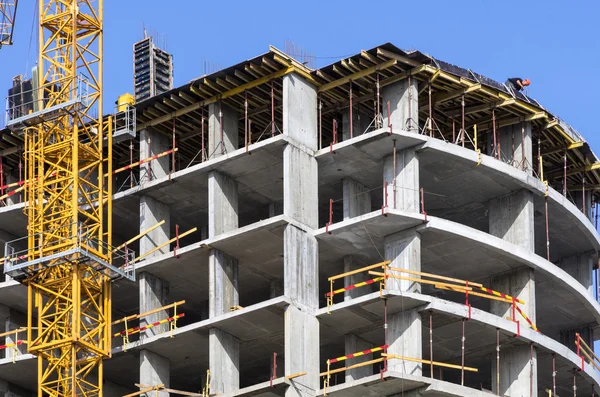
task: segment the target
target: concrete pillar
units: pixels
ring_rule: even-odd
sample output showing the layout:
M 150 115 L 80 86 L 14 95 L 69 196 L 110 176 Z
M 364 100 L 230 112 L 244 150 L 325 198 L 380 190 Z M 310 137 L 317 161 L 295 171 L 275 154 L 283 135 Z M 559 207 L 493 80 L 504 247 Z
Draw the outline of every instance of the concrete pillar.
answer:
M 365 214 L 371 211 L 371 194 L 368 188 L 352 179 L 348 177 L 342 179 L 343 185 L 343 214 L 344 220 Z
M 535 273 L 530 267 L 522 267 L 515 270 L 492 277 L 490 285 L 491 289 L 510 295 L 523 300 L 525 304 L 519 304 L 519 308 L 535 323 L 536 319 L 535 290 Z M 506 303 L 494 300 L 490 300 L 490 312 L 493 314 L 503 318 L 512 317 L 512 308 L 511 304 Z M 529 326 L 524 321 L 517 313 L 522 324 L 525 327 Z
M 358 107 L 355 101 L 353 111 L 353 120 L 352 131 L 353 129 L 352 137 L 356 137 L 362 135 L 366 131 L 373 119 L 373 115 L 368 116 L 358 111 Z M 345 141 L 351 139 L 350 128 L 350 122 L 349 107 L 343 111 L 342 116 L 342 140 Z
M 139 251 L 140 255 L 145 253 L 167 242 L 170 238 L 170 210 L 167 205 L 149 196 L 142 196 L 140 199 L 140 231 L 141 233 L 164 219 L 165 223 L 140 238 L 139 247 Z M 171 251 L 168 245 L 148 256 L 146 258 L 163 254 Z
M 312 233 L 288 224 L 284 231 L 284 292 L 293 302 L 285 310 L 285 375 L 306 371 L 307 375 L 301 378 L 294 386 L 286 389 L 286 397 L 311 396 L 320 388 L 319 369 L 319 323 L 313 312 L 319 307 L 318 290 L 318 253 L 317 242 Z M 317 89 L 301 77 L 292 73 L 283 77 L 283 134 L 289 137 L 295 144 L 288 144 L 284 150 L 284 214 L 309 228 L 316 229 L 318 225 L 318 167 L 312 151 L 317 150 Z
M 282 279 L 274 279 L 270 281 L 270 298 L 275 298 L 284 295 L 284 284 Z
M 140 351 L 140 384 L 152 386 L 162 384 L 166 387 L 170 387 L 170 362 L 167 358 L 145 349 Z M 169 393 L 162 391 L 155 394 L 155 396 L 162 397 L 169 397 Z
M 27 315 L 14 309 L 9 309 L 9 315 L 5 322 L 5 332 L 16 330 L 22 328 L 27 327 Z M 7 358 L 13 358 L 21 354 L 27 354 L 27 345 L 24 343 L 14 348 L 7 348 L 5 356 Z M 5 340 L 6 344 L 16 343 L 26 340 L 27 336 L 26 331 L 22 331 L 17 334 L 13 334 L 7 335 Z
M 344 292 L 344 300 L 350 300 L 369 293 L 375 291 L 376 288 L 378 288 L 378 284 L 373 284 L 353 289 Z M 366 266 L 363 264 L 357 263 L 353 255 L 349 255 L 344 258 L 344 273 Z M 344 285 L 348 286 L 365 280 L 365 273 L 361 274 L 356 274 L 344 277 Z M 339 286 L 335 287 L 339 289 Z
M 209 114 L 208 125 L 208 152 L 207 154 L 209 159 L 215 158 L 234 151 L 238 148 L 238 124 L 239 118 L 236 110 L 220 102 L 210 104 L 208 110 Z M 223 140 L 221 143 L 221 135 Z
M 492 200 L 489 207 L 489 233 L 534 252 L 534 211 L 533 194 L 525 190 L 520 190 Z M 533 384 L 533 396 L 537 396 L 537 356 L 536 349 L 529 346 L 516 346 L 501 351 L 500 360 L 500 385 L 496 385 L 496 359 L 492 359 L 492 385 L 495 391 L 499 389 L 499 394 L 513 397 L 519 397 L 523 395 L 529 395 L 530 384 Z M 535 324 L 536 319 L 535 282 L 534 271 L 528 267 L 523 267 L 495 276 L 491 279 L 491 288 L 526 301 L 524 305 L 519 306 Z M 504 318 L 512 315 L 511 304 L 491 300 L 490 307 L 490 313 Z M 523 319 L 520 319 L 522 326 L 528 326 Z
M 417 271 L 421 271 L 421 245 L 420 236 L 415 229 L 408 229 L 385 237 L 384 242 L 385 259 L 391 261 L 390 267 L 407 269 Z M 412 281 L 389 278 L 387 281 L 387 288 L 402 291 L 421 292 L 421 285 Z M 404 277 L 408 274 L 402 274 Z M 413 275 L 414 278 L 419 277 Z
M 149 128 L 140 131 L 140 141 L 139 145 L 140 159 L 141 160 L 145 159 L 171 149 L 172 141 L 167 137 L 156 130 Z M 164 156 L 141 165 L 139 173 L 140 185 L 151 180 L 157 179 L 168 175 L 170 168 L 170 156 Z
M 499 395 L 503 396 L 514 397 L 529 396 L 538 397 L 537 374 L 537 353 L 535 348 L 531 349 L 530 346 L 518 346 L 511 348 L 500 350 L 500 386 Z M 492 361 L 492 391 L 496 392 L 498 388 L 496 376 L 496 357 Z M 533 374 L 532 394 L 530 394 L 530 390 L 532 374 Z
M 283 201 L 281 200 L 282 201 L 271 202 L 269 205 L 269 217 L 272 217 L 277 216 L 283 214 Z
M 224 314 L 229 312 L 231 307 L 239 305 L 238 278 L 238 260 L 216 249 L 212 249 L 209 258 L 209 316 L 212 317 Z
M 592 296 L 594 295 L 593 286 L 593 279 L 594 257 L 590 254 L 584 254 L 586 253 L 563 258 L 558 262 L 558 266 L 561 268 L 574 278 L 585 287 Z
M 5 169 L 4 180 L 4 184 L 10 184 L 14 183 L 19 182 L 19 173 L 18 169 L 16 170 L 9 170 Z M 10 196 L 5 199 L 5 205 L 11 205 L 21 203 L 23 199 L 23 193 L 21 192 Z M 11 188 L 11 190 L 13 189 L 15 188 Z M 24 173 L 23 176 L 24 178 Z
M 239 389 L 239 357 L 240 343 L 238 339 L 224 331 L 217 328 L 213 328 L 209 330 L 209 365 L 211 373 L 210 382 L 211 393 L 216 393 L 221 394 L 233 392 Z
M 524 189 L 497 198 L 490 201 L 488 214 L 489 220 L 489 234 L 498 237 L 532 251 L 534 251 L 534 202 L 533 193 Z
M 388 354 L 399 355 L 414 358 L 422 358 L 422 330 L 421 317 L 417 309 L 410 309 L 388 316 Z M 405 361 L 395 359 L 388 361 L 388 367 L 389 371 L 404 373 L 420 376 L 422 375 L 422 364 L 417 362 Z
M 421 318 L 417 310 L 411 309 L 388 316 L 388 353 L 415 358 L 422 358 L 422 349 Z M 385 237 L 384 242 L 385 259 L 391 261 L 390 267 L 407 269 L 421 271 L 421 245 L 420 236 L 415 229 L 409 229 Z M 396 360 L 390 360 L 388 363 L 390 371 L 394 371 L 418 375 L 422 375 L 422 365 L 418 363 Z M 390 278 L 387 282 L 387 288 L 401 291 L 420 292 L 421 288 L 420 284 L 409 281 Z
M 384 189 L 384 205 L 387 195 L 387 204 L 389 208 L 420 213 L 419 168 L 418 156 L 414 148 L 411 148 L 403 150 L 398 150 L 396 154 L 395 165 L 393 155 L 385 157 L 383 161 L 384 168 L 383 175 L 383 182 L 388 184 L 387 190 Z
M 211 238 L 223 233 L 237 229 L 239 220 L 238 213 L 238 183 L 221 173 L 216 171 L 211 171 L 209 174 L 208 186 L 209 194 L 209 220 L 209 237 Z
M 27 320 L 26 315 L 11 308 L 4 305 L 0 305 L 0 320 L 2 320 L 4 325 L 1 332 L 7 332 L 22 328 L 27 326 Z M 21 354 L 27 353 L 27 344 L 22 344 L 16 347 L 11 347 L 4 349 L 4 358 L 11 359 Z M 26 331 L 23 331 L 18 334 L 10 334 L 5 337 L 5 344 L 17 343 L 17 340 L 26 341 L 27 337 Z
M 418 132 L 418 106 L 418 81 L 412 78 L 409 86 L 408 78 L 403 80 L 383 87 L 381 91 L 382 100 L 382 113 L 384 121 L 384 126 L 388 126 L 388 101 L 390 104 L 390 111 L 391 115 L 390 119 L 393 131 L 397 131 L 401 130 Z
M 139 285 L 139 294 L 140 314 L 163 306 L 168 305 L 168 297 L 169 287 L 168 282 L 157 277 L 147 272 L 143 272 L 138 275 Z M 169 317 L 169 311 L 163 310 L 144 317 L 140 319 L 140 327 Z M 141 337 L 150 337 L 154 335 L 160 334 L 169 330 L 169 324 L 165 323 L 148 329 L 144 331 Z
M 500 142 L 501 154 L 501 160 L 518 168 L 525 171 L 532 176 L 533 168 L 533 158 L 532 135 L 531 122 L 522 122 L 497 129 L 497 138 Z M 488 139 L 488 153 L 492 153 L 493 147 L 493 136 L 490 135 L 491 139 Z
M 283 134 L 288 136 L 298 143 L 299 143 L 311 150 L 317 150 L 318 141 L 317 136 L 317 95 L 315 87 L 308 83 L 304 78 L 292 73 L 283 77 Z
M 0 380 L 0 397 L 32 397 L 38 394 L 31 391 L 23 389 L 9 382 L 4 380 Z
M 366 350 L 375 347 L 373 344 L 353 334 L 345 334 L 345 355 L 351 354 Z M 360 379 L 367 376 L 373 375 L 373 365 L 360 367 L 346 371 L 345 381 L 349 382 Z M 347 360 L 345 365 L 348 366 L 365 362 L 373 359 L 372 355 L 365 355 L 357 358 Z
M 239 389 L 239 365 L 240 343 L 238 339 L 224 331 L 217 328 L 209 329 L 209 366 L 211 373 L 210 384 L 212 392 L 221 394 L 235 391 Z M 216 249 L 211 249 L 209 257 L 209 318 L 215 317 L 229 312 L 231 307 L 239 305 L 238 277 L 238 260 Z M 238 213 L 238 186 L 236 182 L 220 172 L 212 171 L 209 175 L 208 189 L 209 193 L 209 223 L 208 230 L 209 238 L 237 229 L 239 220 Z M 224 145 L 225 149 L 234 150 L 232 132 L 233 124 L 231 111 L 228 110 L 223 119 L 224 127 L 229 133 Z M 211 120 L 216 120 L 217 124 L 213 129 L 210 136 L 214 139 L 214 128 L 218 131 L 218 114 L 211 113 Z M 214 154 L 221 155 L 221 150 L 219 146 Z M 237 127 L 237 117 L 235 121 Z

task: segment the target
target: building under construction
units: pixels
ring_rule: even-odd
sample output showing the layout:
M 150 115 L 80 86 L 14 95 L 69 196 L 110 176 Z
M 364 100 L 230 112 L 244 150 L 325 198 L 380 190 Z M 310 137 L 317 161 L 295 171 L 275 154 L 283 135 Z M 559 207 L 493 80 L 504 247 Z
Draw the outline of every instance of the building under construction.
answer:
M 138 281 L 117 280 L 112 287 L 112 357 L 103 364 L 104 397 L 143 392 L 163 396 L 184 392 L 192 396 L 477 396 L 595 396 L 600 387 L 600 360 L 593 349 L 600 313 L 596 284 L 600 236 L 596 230 L 600 161 L 580 134 L 532 98 L 488 78 L 416 51 L 406 52 L 388 43 L 314 70 L 271 46 L 269 52 L 135 103 L 136 126 L 125 139 L 116 140 L 112 148 L 113 244 L 131 255 Z M 7 396 L 30 397 L 36 390 L 38 362 L 26 349 L 28 288 L 7 275 L 0 285 L 0 311 L 4 320 L 0 356 L 0 390 Z M 0 131 L 0 238 L 7 243 L 28 235 L 24 198 L 23 137 L 10 129 Z M 7 244 L 4 261 L 13 261 L 15 243 Z

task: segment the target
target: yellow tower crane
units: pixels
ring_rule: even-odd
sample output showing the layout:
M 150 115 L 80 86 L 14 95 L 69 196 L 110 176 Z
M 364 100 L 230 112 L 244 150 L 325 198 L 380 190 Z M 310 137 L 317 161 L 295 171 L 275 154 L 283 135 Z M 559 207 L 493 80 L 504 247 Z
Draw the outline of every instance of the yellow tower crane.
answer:
M 0 48 L 5 45 L 12 45 L 13 41 L 12 42 L 15 21 L 16 17 L 16 12 L 18 4 L 18 0 L 0 0 Z
M 103 0 L 39 0 L 39 51 L 37 81 L 32 92 L 32 100 L 27 112 L 9 120 L 7 126 L 23 136 L 26 177 L 26 203 L 24 211 L 28 219 L 28 234 L 26 242 L 17 240 L 6 245 L 5 272 L 28 287 L 28 351 L 38 357 L 38 396 L 102 396 L 103 360 L 111 356 L 111 280 L 125 277 L 134 280 L 133 253 L 116 251 L 112 246 L 112 138 L 110 118 L 103 118 L 102 97 L 103 71 Z

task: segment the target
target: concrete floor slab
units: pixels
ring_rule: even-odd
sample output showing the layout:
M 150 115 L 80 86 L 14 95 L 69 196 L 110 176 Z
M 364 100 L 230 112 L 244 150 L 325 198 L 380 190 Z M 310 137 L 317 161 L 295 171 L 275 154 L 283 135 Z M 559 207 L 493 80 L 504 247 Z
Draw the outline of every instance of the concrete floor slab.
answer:
M 176 330 L 140 340 L 113 349 L 113 358 L 105 363 L 106 378 L 122 385 L 134 385 L 138 375 L 130 369 L 139 370 L 138 358 L 140 349 L 148 349 L 168 359 L 171 363 L 171 387 L 188 391 L 192 387 L 197 389 L 202 387 L 202 380 L 208 367 L 208 341 L 209 329 L 215 327 L 222 329 L 240 339 L 240 361 L 243 365 L 242 371 L 252 371 L 255 366 L 267 366 L 273 351 L 283 354 L 283 343 L 284 311 L 289 302 L 286 297 L 279 297 L 261 303 L 219 316 L 177 328 Z

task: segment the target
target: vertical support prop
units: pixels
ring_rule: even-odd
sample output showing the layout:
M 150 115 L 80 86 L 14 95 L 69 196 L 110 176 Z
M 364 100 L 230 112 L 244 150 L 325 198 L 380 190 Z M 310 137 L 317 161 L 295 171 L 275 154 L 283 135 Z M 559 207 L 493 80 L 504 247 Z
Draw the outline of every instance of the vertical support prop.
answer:
M 333 199 L 330 199 L 329 204 L 329 220 L 326 224 L 326 233 L 331 234 L 331 232 L 329 232 L 329 227 L 332 225 L 333 221 L 332 216 L 333 218 Z
M 248 150 L 248 146 L 249 142 L 248 135 L 248 106 L 247 91 L 244 91 L 244 139 L 245 151 L 247 154 Z
M 555 353 L 552 353 L 552 385 L 553 396 L 556 396 L 556 364 Z
M 461 125 L 461 129 L 460 133 L 461 137 L 461 142 L 463 148 L 465 145 L 465 141 L 464 137 L 465 133 L 465 98 L 464 93 L 461 98 Z
M 202 152 L 201 156 L 201 160 L 203 163 L 206 159 L 205 154 L 205 123 L 204 114 L 202 111 L 201 124 L 201 152 Z
M 545 217 L 546 237 L 546 248 L 547 260 L 550 261 L 550 248 L 549 231 L 549 227 L 548 206 L 548 198 L 546 195 L 544 205 L 545 203 Z
M 498 160 L 500 157 L 498 153 L 499 152 L 498 147 L 498 142 L 496 130 L 496 126 L 495 109 L 492 109 L 492 121 L 493 135 L 494 151 L 494 155 Z
M 496 384 L 496 395 L 500 395 L 500 331 L 498 327 L 496 330 Z
M 275 109 L 274 88 L 274 83 L 272 79 L 270 83 L 271 93 L 270 91 L 271 99 L 271 136 L 273 137 L 275 134 Z
M 393 206 L 396 210 L 397 196 L 396 173 L 397 169 L 397 156 L 396 141 L 394 138 L 393 143 L 393 194 Z
M 318 103 L 319 118 L 318 122 L 319 124 L 319 149 L 322 149 L 322 108 L 323 106 L 321 98 L 319 94 L 319 100 L 318 98 L 319 105 Z
M 566 198 L 567 192 L 567 155 L 565 150 L 565 153 L 563 157 L 563 196 L 565 196 Z
M 349 84 L 349 108 L 350 128 L 350 139 L 354 138 L 353 137 L 353 95 L 352 86 L 352 82 L 350 79 Z
M 433 371 L 434 373 L 433 364 L 433 323 L 432 319 L 433 313 L 432 311 L 429 311 L 429 336 L 430 356 L 430 377 L 433 378 Z
M 391 135 L 393 131 L 392 129 L 391 116 L 391 105 L 390 101 L 387 101 L 388 115 L 388 126 L 389 130 L 388 134 Z
M 277 375 L 277 361 L 276 363 L 277 354 L 275 351 L 273 354 L 273 367 L 272 374 L 270 378 L 270 387 L 273 387 L 273 381 L 276 379 Z
M 176 151 L 175 152 L 176 144 L 176 118 L 173 119 L 172 136 L 172 147 L 171 160 L 172 164 L 171 165 L 171 169 L 169 173 L 169 180 L 171 180 L 171 174 L 175 172 L 176 170 L 176 163 L 175 159 Z
M 466 320 L 464 317 L 462 320 L 462 327 L 461 348 L 461 385 L 465 386 L 464 385 L 464 376 L 465 348 L 465 324 Z

